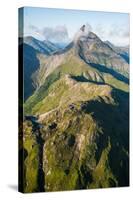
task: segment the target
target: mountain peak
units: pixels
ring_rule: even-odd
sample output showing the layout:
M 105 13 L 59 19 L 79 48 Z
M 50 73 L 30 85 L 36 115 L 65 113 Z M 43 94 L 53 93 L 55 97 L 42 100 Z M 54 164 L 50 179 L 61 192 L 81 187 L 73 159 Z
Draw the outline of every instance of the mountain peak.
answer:
M 74 41 L 75 43 L 82 37 L 87 37 L 91 30 L 91 28 L 89 24 L 85 24 L 87 25 L 82 25 L 75 35 L 74 37 Z
M 100 38 L 93 32 L 89 32 L 88 37 L 90 39 L 98 39 L 98 37 L 100 41 Z
M 80 29 L 83 33 L 84 32 L 86 27 L 84 24 Z

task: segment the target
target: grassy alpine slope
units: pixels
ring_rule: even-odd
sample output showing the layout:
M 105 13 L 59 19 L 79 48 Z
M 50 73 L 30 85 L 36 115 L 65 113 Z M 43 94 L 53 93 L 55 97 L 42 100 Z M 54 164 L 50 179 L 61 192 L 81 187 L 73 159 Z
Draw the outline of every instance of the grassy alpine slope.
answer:
M 53 54 L 47 58 L 40 54 L 38 56 L 40 63 L 40 67 L 35 74 L 33 81 L 37 80 L 39 84 L 38 87 L 26 101 L 24 105 L 25 118 L 24 125 L 24 147 L 26 154 L 24 162 L 25 170 L 25 179 L 24 192 L 47 191 L 57 191 L 78 189 L 99 188 L 125 186 L 129 186 L 129 120 L 129 95 L 127 63 L 117 55 L 108 45 L 103 43 L 98 37 L 91 33 L 87 38 L 82 38 L 82 43 L 80 39 L 67 47 L 64 51 Z M 94 51 L 100 55 L 96 59 Z M 113 67 L 110 64 L 117 60 Z M 107 54 L 102 61 L 105 52 Z M 108 58 L 108 66 L 104 66 L 107 62 Z M 33 114 L 35 119 L 31 118 Z
M 128 84 L 123 82 L 124 81 L 119 80 L 111 74 L 107 73 L 104 73 L 99 70 L 94 68 L 90 65 L 88 65 L 82 60 L 74 55 L 70 58 L 68 56 L 66 63 L 63 64 L 57 67 L 51 74 L 47 76 L 44 82 L 45 83 L 41 85 L 39 89 L 35 91 L 33 95 L 26 101 L 25 106 L 25 110 L 26 114 L 31 114 L 34 109 L 35 106 L 42 101 L 49 92 L 50 85 L 51 85 L 56 81 L 66 74 L 69 74 L 76 77 L 80 78 L 81 82 L 83 81 L 86 82 L 93 82 L 98 84 L 102 83 L 106 83 L 116 88 L 121 89 L 125 91 L 128 91 Z

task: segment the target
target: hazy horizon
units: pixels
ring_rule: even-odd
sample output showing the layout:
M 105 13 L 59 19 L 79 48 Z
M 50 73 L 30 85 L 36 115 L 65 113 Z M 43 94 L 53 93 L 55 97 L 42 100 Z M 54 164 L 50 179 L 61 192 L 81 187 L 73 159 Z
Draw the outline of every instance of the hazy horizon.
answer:
M 127 13 L 106 12 L 96 11 L 73 10 L 61 9 L 46 8 L 28 7 L 24 7 L 24 13 L 23 15 L 24 19 L 23 36 L 32 36 L 40 40 L 48 40 L 52 42 L 62 42 L 66 43 L 72 40 L 74 36 L 79 29 L 83 24 L 88 24 L 91 31 L 95 33 L 104 41 L 108 40 L 115 45 L 120 46 L 124 46 L 129 45 L 129 14 Z M 19 30 L 20 34 L 19 36 L 22 36 L 22 22 Z M 20 22 L 22 19 L 22 13 L 20 16 Z

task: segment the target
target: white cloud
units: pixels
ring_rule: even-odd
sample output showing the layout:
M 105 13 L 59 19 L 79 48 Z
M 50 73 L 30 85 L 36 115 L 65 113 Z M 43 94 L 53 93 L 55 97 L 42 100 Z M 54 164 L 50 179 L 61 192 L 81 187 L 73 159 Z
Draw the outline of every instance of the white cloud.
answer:
M 76 33 L 74 36 L 74 42 L 78 42 L 77 41 L 79 37 L 88 35 L 89 33 L 92 29 L 91 25 L 87 23 L 87 24 L 82 26 Z
M 129 29 L 128 27 L 123 25 L 124 26 L 120 26 L 113 24 L 107 27 L 103 27 L 105 26 L 101 24 L 98 24 L 95 29 L 94 32 L 103 40 L 108 40 L 116 45 L 128 45 L 129 43 Z
M 41 37 L 42 38 L 46 40 L 49 40 L 53 42 L 66 42 L 70 39 L 69 38 L 67 29 L 65 25 L 61 26 L 57 26 L 53 28 L 51 27 L 45 27 L 41 29 L 38 29 L 36 26 L 30 25 L 29 28 L 34 34 L 39 34 Z
M 92 31 L 98 35 L 103 41 L 108 40 L 116 45 L 124 46 L 129 44 L 129 28 L 127 25 L 123 25 L 119 26 L 114 24 L 106 26 L 102 24 L 98 24 L 94 27 L 89 24 L 86 24 L 87 29 L 86 30 Z M 45 27 L 41 29 L 33 25 L 29 25 L 29 33 L 34 36 L 41 39 L 42 40 L 49 40 L 53 42 L 62 43 L 68 42 L 70 41 L 68 31 L 65 25 L 53 27 Z M 74 38 L 77 37 L 77 32 L 74 36 Z M 80 34 L 80 31 L 78 31 L 78 34 Z M 77 31 L 76 29 L 75 32 Z

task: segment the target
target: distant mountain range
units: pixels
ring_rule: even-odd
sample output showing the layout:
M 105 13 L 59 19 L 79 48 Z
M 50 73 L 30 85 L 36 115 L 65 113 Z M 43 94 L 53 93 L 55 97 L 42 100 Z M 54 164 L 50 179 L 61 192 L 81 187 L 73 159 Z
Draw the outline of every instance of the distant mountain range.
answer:
M 48 55 L 49 55 L 59 50 L 59 49 L 56 45 L 51 42 L 46 40 L 42 41 L 38 40 L 31 36 L 27 37 L 24 37 L 24 41 L 23 41 L 24 43 L 29 45 L 33 47 L 35 49 L 41 53 Z
M 102 41 L 95 33 L 85 31 L 85 25 L 80 28 L 72 42 L 63 48 L 59 48 L 59 46 L 48 41 L 39 41 L 32 37 L 26 37 L 20 45 L 20 49 L 24 49 L 23 53 L 24 63 L 24 95 L 25 99 L 24 106 L 24 113 L 25 117 L 24 126 L 24 148 L 26 153 L 25 164 L 26 182 L 24 188 L 25 192 L 42 191 L 56 191 L 77 189 L 98 188 L 123 186 L 127 186 L 129 182 L 129 118 L 129 51 L 128 47 L 117 47 L 107 41 Z M 38 181 L 40 170 L 42 179 Z

